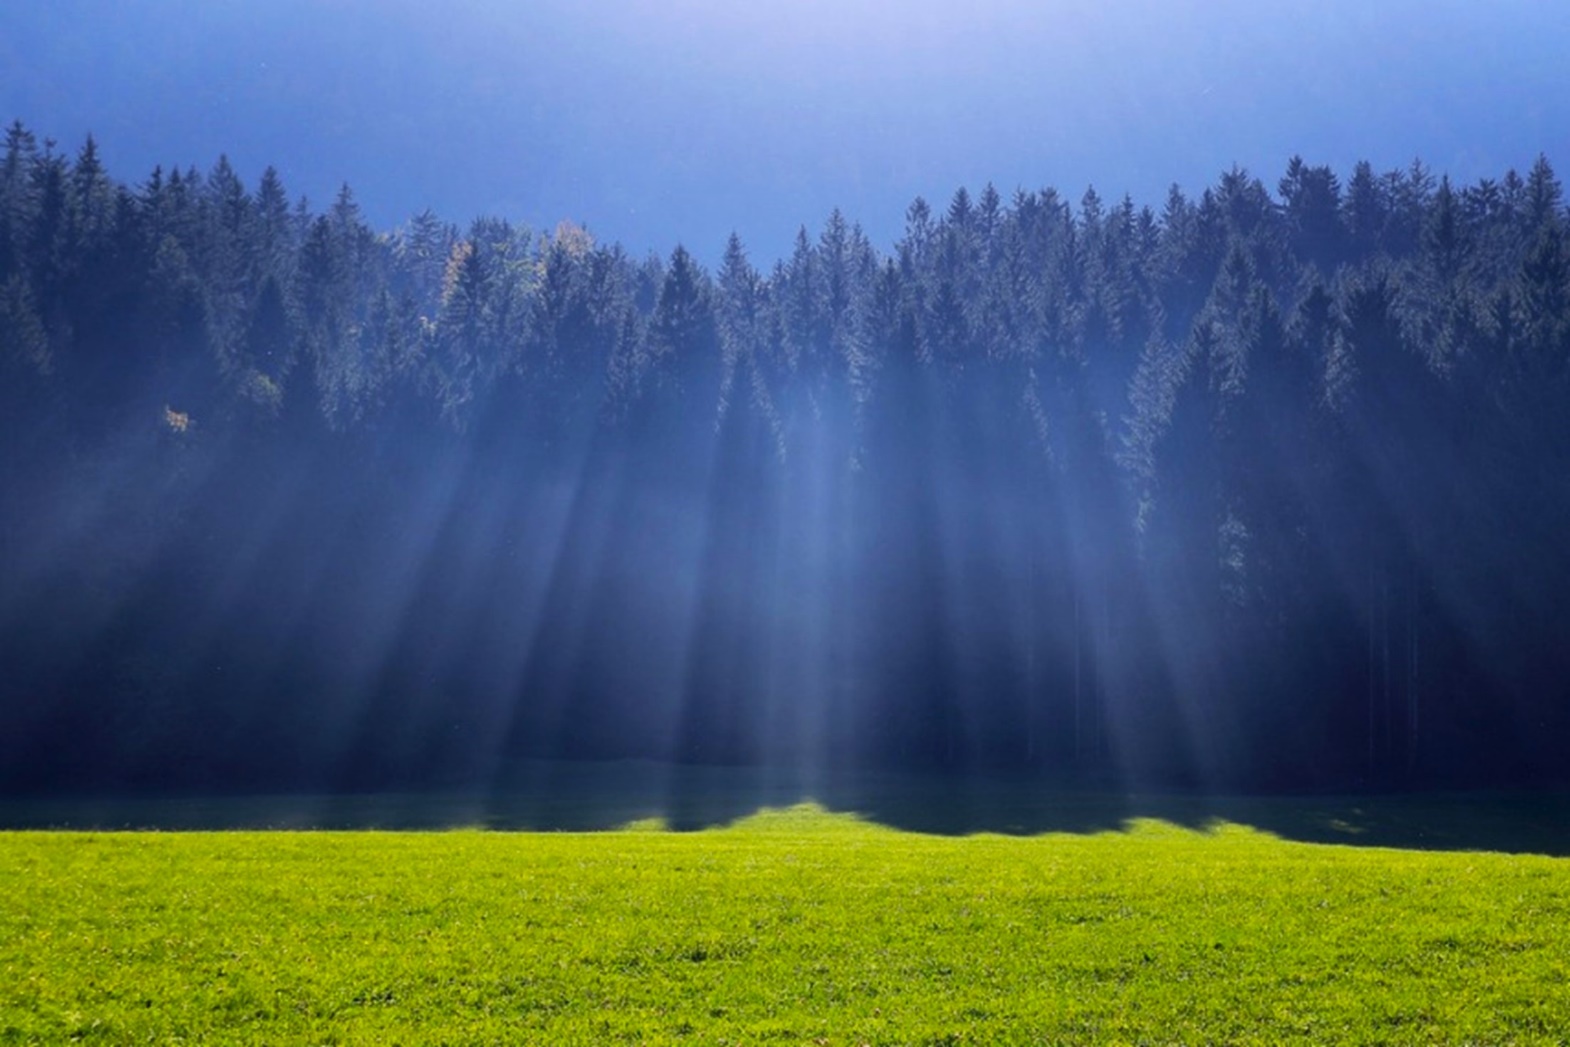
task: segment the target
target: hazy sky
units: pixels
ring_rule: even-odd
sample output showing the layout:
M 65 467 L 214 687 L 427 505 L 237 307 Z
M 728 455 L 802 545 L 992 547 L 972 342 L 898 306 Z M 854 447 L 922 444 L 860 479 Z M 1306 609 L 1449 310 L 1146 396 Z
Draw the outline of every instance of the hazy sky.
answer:
M 1059 187 L 1076 200 L 1090 182 L 1104 195 L 1159 205 L 1170 182 L 1200 188 L 1236 162 L 1274 184 L 1292 153 L 1345 170 L 1360 157 L 1385 170 L 1417 157 L 1463 181 L 1528 166 L 1540 151 L 1563 165 L 1570 136 L 1570 7 L 1557 3 L 1390 0 L 1099 2 L 1091 0 L 417 0 L 139 0 L 17 0 L 0 8 L 0 119 L 18 118 L 73 152 L 91 130 L 117 177 L 139 181 L 158 163 L 208 167 L 225 152 L 249 184 L 272 162 L 292 191 L 322 204 L 347 180 L 375 226 L 389 228 L 427 205 L 453 221 L 490 213 L 543 228 L 570 217 L 640 253 L 684 244 L 711 261 L 735 228 L 760 262 L 780 256 L 800 223 L 814 229 L 838 205 L 885 247 L 900 234 L 905 207 L 917 193 L 941 206 L 958 186 Z

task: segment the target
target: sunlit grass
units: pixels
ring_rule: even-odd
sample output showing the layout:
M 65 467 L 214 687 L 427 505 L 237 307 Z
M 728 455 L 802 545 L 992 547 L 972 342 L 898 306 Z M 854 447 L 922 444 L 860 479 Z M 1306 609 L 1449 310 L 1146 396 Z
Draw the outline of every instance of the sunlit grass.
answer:
M 770 1043 L 1560 1043 L 1570 1029 L 1570 861 L 1545 857 L 1388 850 L 1292 843 L 1228 823 L 1199 832 L 1148 819 L 1099 835 L 937 837 L 905 833 L 805 806 L 761 813 L 722 830 L 664 833 L 656 820 L 608 833 L 12 833 L 0 835 L 0 1043 Z

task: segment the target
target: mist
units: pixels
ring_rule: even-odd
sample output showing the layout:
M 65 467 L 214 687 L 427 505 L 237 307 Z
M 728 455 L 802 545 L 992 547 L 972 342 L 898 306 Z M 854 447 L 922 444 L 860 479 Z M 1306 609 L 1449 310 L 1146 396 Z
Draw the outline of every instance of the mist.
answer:
M 1159 206 L 1043 191 L 960 190 L 941 208 L 915 199 L 890 251 L 836 210 L 778 259 L 754 259 L 734 236 L 710 269 L 685 249 L 638 258 L 568 222 L 542 233 L 493 218 L 456 226 L 427 211 L 387 231 L 371 226 L 347 186 L 325 210 L 294 205 L 274 170 L 249 186 L 226 161 L 124 184 L 108 174 L 91 139 L 68 157 L 16 123 L 7 138 L 0 251 L 0 785 L 8 790 L 494 787 L 527 760 L 650 760 L 772 768 L 809 778 L 861 767 L 1021 776 L 1097 786 L 1280 790 L 1538 783 L 1559 778 L 1567 754 L 1565 484 L 1570 272 L 1563 193 L 1548 161 L 1463 185 L 1423 167 L 1337 171 L 1293 158 L 1274 188 L 1237 167 L 1192 197 L 1175 188 Z

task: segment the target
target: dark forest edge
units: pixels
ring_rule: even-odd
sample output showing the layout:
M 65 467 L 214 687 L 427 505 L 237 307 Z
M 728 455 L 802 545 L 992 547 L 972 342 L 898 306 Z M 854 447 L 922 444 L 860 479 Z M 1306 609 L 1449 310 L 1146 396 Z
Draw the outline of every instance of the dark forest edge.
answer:
M 1052 191 L 957 193 L 942 214 L 916 200 L 890 254 L 838 213 L 766 271 L 733 238 L 712 275 L 684 250 L 639 260 L 568 223 L 545 235 L 489 218 L 461 230 L 425 212 L 390 234 L 367 228 L 347 187 L 323 214 L 290 198 L 273 170 L 249 190 L 226 161 L 121 185 L 104 170 L 91 139 L 72 158 L 13 124 L 0 177 L 0 789 L 351 787 L 492 783 L 520 758 L 651 758 L 700 763 L 984 770 L 1078 782 L 1268 789 L 1539 784 L 1570 766 L 1570 560 L 1562 542 L 1570 516 L 1570 266 L 1563 192 L 1548 162 L 1462 188 L 1425 170 L 1336 173 L 1292 159 L 1275 192 L 1236 168 L 1193 200 L 1174 188 L 1160 211 Z
M 1563 790 L 1223 794 L 1186 790 L 1138 791 L 1058 787 L 1037 775 L 853 769 L 809 777 L 796 768 L 659 764 L 647 761 L 519 761 L 485 790 L 429 788 L 325 793 L 100 791 L 0 797 L 0 831 L 427 831 L 465 829 L 542 832 L 592 832 L 659 827 L 680 833 L 732 826 L 764 811 L 786 811 L 804 804 L 885 826 L 929 835 L 968 836 L 980 833 L 1022 836 L 1127 832 L 1148 819 L 1206 834 L 1226 825 L 1251 827 L 1285 840 L 1344 846 L 1446 851 L 1485 851 L 1570 856 L 1570 805 Z

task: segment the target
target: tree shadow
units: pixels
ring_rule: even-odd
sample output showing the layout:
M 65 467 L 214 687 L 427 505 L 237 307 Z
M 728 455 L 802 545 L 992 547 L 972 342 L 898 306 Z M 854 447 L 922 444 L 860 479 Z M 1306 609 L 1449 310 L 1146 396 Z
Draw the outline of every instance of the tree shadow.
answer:
M 946 784 L 926 783 L 831 795 L 824 803 L 834 809 L 854 810 L 872 821 L 918 832 L 958 836 L 982 832 L 1019 835 L 1065 832 L 1083 834 L 1122 830 L 1134 819 L 1156 819 L 1201 832 L 1224 822 L 1250 827 L 1286 840 L 1307 843 L 1438 851 L 1477 851 L 1570 856 L 1570 795 L 1560 792 L 1387 793 L 1356 795 L 1216 795 L 1199 792 L 1133 793 L 1066 788 L 1040 788 L 1019 780 L 951 780 Z
M 727 826 L 760 810 L 809 802 L 898 829 L 934 835 L 1092 833 L 1122 831 L 1134 819 L 1152 818 L 1200 831 L 1231 822 L 1296 842 L 1441 851 L 1484 851 L 1570 856 L 1570 794 L 1557 791 L 1228 796 L 1191 792 L 1144 793 L 1066 785 L 1034 778 L 863 772 L 823 773 L 630 761 L 614 763 L 531 762 L 515 766 L 489 789 L 328 794 L 47 796 L 0 798 L 0 829 L 187 830 L 303 829 L 334 830 L 439 830 L 465 828 L 567 832 L 603 831 L 649 820 L 681 832 Z

